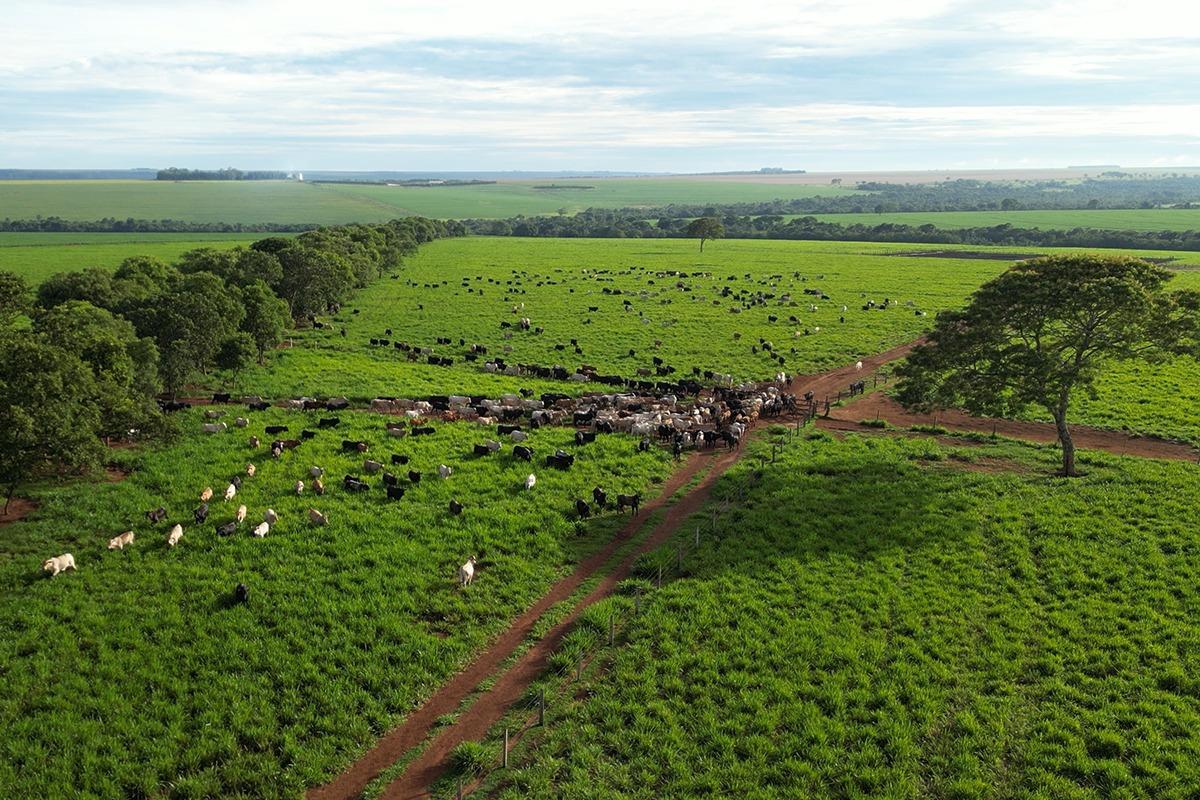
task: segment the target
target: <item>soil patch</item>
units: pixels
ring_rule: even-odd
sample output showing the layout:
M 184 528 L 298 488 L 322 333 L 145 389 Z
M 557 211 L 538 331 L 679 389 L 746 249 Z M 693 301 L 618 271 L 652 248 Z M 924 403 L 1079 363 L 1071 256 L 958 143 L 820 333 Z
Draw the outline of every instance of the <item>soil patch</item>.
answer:
M 37 509 L 37 504 L 30 500 L 24 498 L 14 497 L 9 504 L 7 515 L 3 513 L 3 503 L 0 501 L 0 526 L 11 524 L 19 521 L 30 514 Z
M 130 470 L 111 465 L 107 465 L 104 470 L 105 478 L 109 483 L 118 483 L 128 478 L 132 474 Z

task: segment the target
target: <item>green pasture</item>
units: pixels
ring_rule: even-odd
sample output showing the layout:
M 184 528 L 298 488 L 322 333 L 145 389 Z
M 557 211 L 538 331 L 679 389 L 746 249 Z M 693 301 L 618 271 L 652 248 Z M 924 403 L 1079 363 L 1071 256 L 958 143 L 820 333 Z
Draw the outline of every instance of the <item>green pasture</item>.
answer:
M 1053 448 L 1018 445 L 821 435 L 794 445 L 684 562 L 682 577 L 649 594 L 613 652 L 598 646 L 598 662 L 549 709 L 547 727 L 527 734 L 510 770 L 495 772 L 480 794 L 495 798 L 673 797 L 822 798 L 1191 798 L 1200 782 L 1200 591 L 1200 554 L 1188 520 L 1200 497 L 1200 473 L 1195 465 L 1082 454 L 1088 477 L 1070 481 L 1049 477 L 1057 462 Z M 755 468 L 745 459 L 717 487 L 718 498 Z M 676 555 L 673 543 L 645 561 L 645 576 Z
M 887 223 L 909 225 L 915 227 L 927 225 L 948 229 L 975 227 L 989 227 L 1006 224 L 1019 228 L 1031 228 L 1065 230 L 1077 228 L 1090 228 L 1129 231 L 1200 231 L 1200 209 L 1165 209 L 1130 209 L 1001 211 L 858 213 L 813 215 L 822 221 L 848 225 L 874 226 Z
M 249 244 L 260 236 L 244 234 L 176 234 L 0 233 L 0 271 L 10 271 L 22 276 L 28 283 L 35 286 L 51 275 L 60 272 L 75 271 L 94 267 L 115 269 L 124 259 L 135 256 L 152 256 L 169 263 L 176 260 L 183 252 L 204 247 L 222 249 Z
M 181 413 L 182 439 L 160 450 L 113 450 L 112 460 L 132 473 L 124 482 L 87 481 L 41 487 L 33 495 L 40 507 L 30 518 L 0 528 L 0 760 L 0 797 L 294 798 L 337 772 L 449 677 L 583 554 L 609 538 L 623 520 L 611 510 L 583 525 L 574 522 L 573 500 L 600 484 L 610 492 L 647 492 L 668 474 L 668 456 L 658 449 L 638 455 L 634 438 L 614 434 L 577 448 L 568 429 L 542 429 L 531 434 L 535 464 L 513 458 L 509 442 L 500 454 L 474 458 L 471 447 L 496 433 L 469 423 L 440 424 L 431 437 L 395 439 L 384 433 L 385 416 L 342 411 L 342 424 L 274 460 L 266 447 L 249 447 L 252 433 L 269 442 L 265 424 L 286 424 L 293 438 L 328 414 L 276 411 L 251 414 L 249 428 L 203 436 L 198 411 Z M 402 500 L 388 503 L 379 476 L 364 476 L 362 454 L 343 455 L 341 439 L 367 440 L 371 452 L 409 488 Z M 40 569 L 44 558 L 72 552 L 79 569 L 51 578 Z M 231 504 L 220 501 L 224 487 L 251 462 L 259 467 Z M 463 592 L 456 584 L 457 567 L 471 554 L 481 561 L 475 584 Z M 564 473 L 544 466 L 543 458 L 561 447 L 577 454 L 576 466 Z M 207 523 L 194 525 L 191 512 L 206 485 L 216 491 Z M 214 533 L 244 502 L 248 521 L 228 539 Z M 367 494 L 348 494 L 340 484 L 344 474 L 362 475 L 372 486 Z M 265 539 L 249 535 L 269 507 L 280 519 Z M 326 469 L 327 493 L 313 496 L 308 469 L 315 464 Z M 107 551 L 108 539 L 131 528 L 138 538 L 126 551 Z M 162 504 L 169 511 L 165 523 L 151 526 L 143 513 Z M 328 527 L 310 527 L 305 514 L 313 506 L 327 514 Z M 167 531 L 180 522 L 186 533 L 174 549 L 165 544 Z M 238 582 L 251 590 L 248 605 L 229 602 Z M 452 497 L 467 506 L 458 518 L 446 511 Z M 391 454 L 409 455 L 409 466 L 391 467 Z M 455 470 L 444 482 L 436 472 L 443 462 Z M 532 492 L 521 486 L 530 471 L 538 476 Z M 408 482 L 408 469 L 424 473 L 419 485 Z M 296 479 L 307 485 L 299 498 L 292 489 Z
M 674 203 L 725 203 L 846 193 L 854 190 L 837 187 L 650 178 L 637 179 L 551 180 L 458 186 L 406 187 L 397 186 L 305 183 L 290 181 L 0 181 L 0 219 L 29 219 L 54 216 L 69 220 L 142 219 L 256 224 L 273 223 L 300 223 L 331 224 L 384 221 L 398 216 L 419 215 L 437 218 L 502 217 L 576 212 L 591 207 L 659 206 Z M 535 187 L 551 185 L 570 188 L 540 189 Z

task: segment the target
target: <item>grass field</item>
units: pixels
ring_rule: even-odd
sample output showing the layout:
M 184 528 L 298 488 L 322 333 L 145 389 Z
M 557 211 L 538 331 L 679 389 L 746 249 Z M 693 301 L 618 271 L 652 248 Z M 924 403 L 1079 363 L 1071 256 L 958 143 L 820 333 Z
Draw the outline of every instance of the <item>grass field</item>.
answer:
M 481 794 L 487 797 L 1015 798 L 1192 797 L 1200 779 L 1200 642 L 1196 627 L 1200 554 L 1187 521 L 1200 496 L 1197 466 L 1084 454 L 1090 476 L 1069 482 L 1045 477 L 1056 461 L 1050 448 L 854 437 L 841 441 L 822 435 L 790 449 L 707 542 L 684 562 L 685 576 L 651 595 L 615 652 L 600 649 L 600 662 L 548 712 L 548 727 L 528 734 L 515 769 L 498 771 Z M 730 487 L 749 464 L 722 479 Z
M 1200 231 L 1200 209 L 1144 209 L 1102 210 L 1046 211 L 927 212 L 836 214 L 813 215 L 821 220 L 846 225 L 860 224 L 874 226 L 886 223 L 910 225 L 914 227 L 929 224 L 941 228 L 987 227 L 1006 224 L 1021 228 L 1059 229 L 1068 230 L 1079 227 L 1118 230 L 1147 231 Z
M 0 528 L 0 677 L 0 797 L 84 797 L 259 798 L 292 797 L 334 772 L 436 687 L 579 556 L 610 537 L 621 518 L 610 512 L 577 529 L 571 502 L 601 484 L 613 492 L 647 491 L 668 473 L 667 456 L 658 450 L 636 455 L 634 438 L 614 435 L 577 449 L 567 429 L 541 429 L 528 440 L 538 454 L 532 467 L 508 452 L 478 459 L 470 455 L 472 445 L 496 434 L 466 423 L 437 425 L 437 434 L 419 439 L 386 437 L 381 416 L 343 411 L 341 428 L 325 431 L 278 461 L 248 446 L 248 437 L 272 422 L 316 429 L 316 414 L 273 411 L 253 415 L 250 428 L 211 437 L 189 432 L 177 445 L 149 452 L 115 450 L 112 457 L 134 472 L 126 481 L 47 486 L 35 494 L 41 510 L 21 523 Z M 376 477 L 368 494 L 349 494 L 339 485 L 343 473 L 361 474 L 362 456 L 341 454 L 342 438 L 368 440 L 371 457 L 387 463 L 392 452 L 410 455 L 410 465 L 392 468 L 410 489 L 401 501 L 389 504 Z M 327 494 L 296 497 L 291 488 L 314 464 L 327 468 Z M 73 553 L 79 570 L 48 579 L 40 569 L 43 558 L 65 552 Z M 230 505 L 219 501 L 225 485 L 250 462 L 259 468 Z M 541 458 L 558 446 L 576 453 L 578 461 L 568 473 L 545 468 Z M 465 592 L 455 586 L 457 567 L 472 553 L 481 559 L 476 583 Z M 238 502 L 249 506 L 248 522 L 231 538 L 218 538 L 213 528 L 231 519 Z M 191 513 L 204 486 L 217 490 L 206 525 L 194 525 Z M 248 535 L 270 506 L 280 520 L 264 540 Z M 125 552 L 106 550 L 107 539 L 131 528 L 139 538 Z M 239 581 L 250 587 L 250 604 L 235 607 L 227 601 Z M 303 515 L 311 505 L 328 514 L 329 526 L 314 529 Z M 142 513 L 161 504 L 170 512 L 165 524 L 150 526 Z M 173 550 L 163 540 L 175 522 L 183 523 L 185 536 Z M 181 416 L 185 431 L 199 431 L 198 412 Z M 451 497 L 467 506 L 459 518 L 445 510 Z M 519 487 L 530 470 L 539 477 L 533 492 Z M 409 468 L 425 473 L 417 486 L 403 478 Z M 440 462 L 455 468 L 448 481 L 437 477 Z
M 10 271 L 22 276 L 31 285 L 36 286 L 52 274 L 95 267 L 114 269 L 125 259 L 132 256 L 152 256 L 169 263 L 175 260 L 184 252 L 203 247 L 222 249 L 248 244 L 258 237 L 245 234 L 114 234 L 0 233 L 0 271 Z
M 589 207 L 607 208 L 685 203 L 720 203 L 810 196 L 854 191 L 840 187 L 646 179 L 598 179 L 508 183 L 458 187 L 399 187 L 266 181 L 224 182 L 92 181 L 0 181 L 0 219 L 29 219 L 55 216 L 70 220 L 97 220 L 106 218 L 167 219 L 192 222 L 335 224 L 353 222 L 377 222 L 411 214 L 439 218 L 500 217 L 556 213 L 562 207 L 571 213 Z M 534 188 L 543 185 L 572 186 L 577 188 L 548 190 Z

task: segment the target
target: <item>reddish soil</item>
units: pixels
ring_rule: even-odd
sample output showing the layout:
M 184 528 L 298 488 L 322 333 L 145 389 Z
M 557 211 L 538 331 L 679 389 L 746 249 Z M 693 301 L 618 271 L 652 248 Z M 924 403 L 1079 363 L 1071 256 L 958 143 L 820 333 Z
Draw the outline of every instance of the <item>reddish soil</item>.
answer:
M 933 415 L 914 414 L 906 411 L 895 401 L 883 392 L 874 392 L 843 406 L 832 409 L 830 419 L 818 419 L 819 427 L 843 430 L 874 430 L 858 423 L 862 420 L 882 419 L 895 426 L 906 427 L 919 424 L 939 426 L 952 431 L 991 433 L 1010 438 L 1046 443 L 1056 443 L 1057 437 L 1053 424 L 1045 423 L 976 417 L 957 411 L 943 411 Z M 1196 461 L 1200 456 L 1200 451 L 1185 443 L 1131 435 L 1125 433 L 1073 424 L 1071 431 L 1077 448 L 1101 450 L 1116 454 L 1152 458 Z
M 104 471 L 106 480 L 111 483 L 115 483 L 120 482 L 128 478 L 131 472 L 121 468 L 109 465 L 105 467 Z
M 11 524 L 19 521 L 29 514 L 36 510 L 37 506 L 34 502 L 24 498 L 14 497 L 9 504 L 7 514 L 3 513 L 4 504 L 0 500 L 0 526 Z

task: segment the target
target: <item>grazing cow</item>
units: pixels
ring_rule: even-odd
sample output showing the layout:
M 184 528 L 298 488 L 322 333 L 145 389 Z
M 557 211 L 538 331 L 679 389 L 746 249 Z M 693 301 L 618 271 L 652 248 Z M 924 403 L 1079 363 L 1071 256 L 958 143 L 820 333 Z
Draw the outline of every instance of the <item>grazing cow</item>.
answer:
M 258 448 L 261 444 L 261 439 L 257 436 L 251 436 L 249 442 L 250 448 Z
M 531 448 L 522 445 L 518 445 L 513 447 L 513 455 L 518 458 L 530 462 L 532 459 L 533 452 Z
M 244 504 L 240 505 L 236 513 L 236 521 L 239 525 L 245 520 L 247 513 L 247 508 Z
M 204 418 L 210 421 L 214 421 L 220 418 L 225 415 L 224 411 L 213 410 L 209 410 L 204 412 Z
M 651 443 L 649 439 L 644 438 L 639 441 L 637 448 L 638 453 L 648 452 L 651 448 Z
M 502 448 L 501 444 L 497 441 L 491 440 L 486 440 L 485 445 L 492 453 L 497 452 Z
M 241 489 L 243 483 L 243 479 L 240 475 L 236 475 L 231 479 L 231 483 L 237 490 Z
M 350 406 L 348 398 L 343 397 L 334 398 L 326 402 L 325 407 L 327 411 L 337 411 L 346 409 Z
M 561 470 L 567 470 L 572 467 L 575 459 L 574 456 L 558 449 L 554 454 L 546 457 L 545 461 L 548 466 Z
M 216 531 L 217 535 L 224 537 L 232 535 L 236 532 L 237 524 L 236 522 L 230 522 L 216 527 Z
M 282 456 L 283 450 L 282 443 L 272 443 L 271 454 L 273 458 L 278 459 Z
M 325 490 L 325 487 L 322 480 L 319 478 L 312 480 L 312 488 L 315 493 L 320 496 L 324 494 Z
M 257 401 L 248 403 L 247 406 L 249 410 L 258 411 L 264 411 L 271 406 L 267 401 Z
M 492 452 L 487 445 L 479 444 L 473 444 L 473 451 L 474 455 L 479 456 L 487 456 Z
M 252 462 L 245 467 L 245 472 L 248 477 L 254 477 L 256 473 L 256 467 Z
M 255 537 L 262 538 L 266 536 L 270 529 L 270 524 L 266 522 L 263 522 L 256 526 L 252 533 Z
M 227 424 L 222 422 L 223 423 L 216 423 L 204 424 L 202 427 L 203 432 L 207 434 L 212 434 L 221 433 L 227 430 Z
M 863 362 L 860 360 L 855 363 L 855 370 L 860 372 L 863 368 Z
M 369 485 L 357 478 L 348 475 L 344 477 L 343 482 L 344 488 L 348 491 L 357 493 L 360 492 L 365 492 L 369 490 Z
M 235 426 L 239 428 L 244 428 L 248 426 L 249 422 L 248 418 L 241 417 L 237 417 L 234 422 Z
M 411 483 L 416 484 L 420 482 L 422 477 L 422 473 L 418 471 L 410 470 L 408 472 L 408 477 Z
M 607 504 L 607 496 L 605 491 L 599 487 L 595 487 L 592 493 L 594 501 L 599 508 L 604 509 Z
M 451 499 L 448 506 L 449 513 L 456 516 L 461 514 L 464 508 L 462 504 L 453 499 Z
M 273 525 L 277 522 L 278 518 L 276 512 L 272 509 L 268 508 L 265 512 L 263 517 L 263 521 L 267 522 Z
M 380 462 L 369 459 L 365 459 L 364 462 L 364 471 L 368 474 L 375 474 L 381 471 L 384 465 Z
M 385 486 L 394 486 L 398 485 L 398 478 L 393 474 L 388 472 L 384 472 L 382 476 L 382 480 Z
M 169 547 L 174 547 L 179 542 L 183 535 L 183 529 L 181 525 L 177 524 L 171 528 L 166 541 Z
M 596 433 L 594 432 L 576 431 L 574 439 L 577 445 L 581 445 L 594 442 L 596 438 Z
M 232 482 L 227 488 L 224 493 L 224 501 L 227 502 L 231 501 L 236 495 L 237 491 L 237 487 Z
M 524 482 L 524 488 L 527 490 L 531 490 L 536 484 L 536 478 L 534 474 L 530 473 L 527 477 Z
M 467 560 L 460 568 L 458 572 L 458 576 L 461 587 L 465 587 L 472 583 L 475 573 L 475 566 L 477 562 L 475 556 L 471 556 Z
M 412 427 L 411 432 L 412 436 L 432 435 L 436 432 L 435 428 L 428 426 L 422 427 Z
M 321 418 L 318 422 L 318 428 L 323 429 L 327 429 L 337 427 L 340 423 L 340 419 L 336 417 L 331 418 Z
M 327 517 L 321 512 L 314 508 L 310 508 L 307 513 L 311 524 L 317 526 L 323 526 L 327 525 Z
M 76 569 L 75 561 L 73 555 L 68 552 L 59 556 L 48 559 L 44 561 L 42 567 L 44 571 L 51 573 L 51 577 L 57 576 L 61 572 L 67 569 Z
M 404 454 L 392 454 L 391 459 L 392 465 L 406 465 L 409 463 L 410 457 Z
M 525 441 L 529 438 L 527 433 L 523 431 L 519 430 L 515 430 L 510 433 L 510 439 L 514 442 L 521 442 Z
M 312 466 L 309 470 L 310 477 L 314 478 L 318 478 L 322 477 L 325 473 L 324 469 L 318 466 Z
M 302 430 L 299 438 L 303 441 L 307 441 L 315 438 L 316 434 L 314 431 L 306 430 Z
M 387 499 L 390 501 L 398 501 L 402 499 L 406 491 L 404 487 L 393 485 L 389 485 L 385 487 Z
M 581 520 L 590 517 L 590 509 L 586 501 L 577 498 L 574 502 L 577 515 Z
M 342 440 L 341 445 L 342 452 L 355 452 L 364 453 L 368 452 L 369 447 L 367 443 L 362 441 Z
M 297 480 L 294 485 L 294 493 L 298 496 L 302 495 L 304 488 L 304 482 L 300 480 Z
M 109 550 L 119 549 L 123 550 L 124 547 L 133 543 L 135 536 L 134 531 L 127 531 L 109 540 L 108 545 Z
M 200 502 L 208 502 L 213 496 L 213 491 L 211 487 L 206 487 L 200 495 Z
M 214 393 L 212 397 L 212 403 L 216 404 L 219 403 L 225 404 L 230 402 L 230 394 L 226 393 Z
M 194 521 L 198 524 L 203 524 L 207 519 L 209 511 L 209 507 L 207 503 L 203 503 L 193 511 L 193 515 Z
M 618 511 L 622 511 L 628 506 L 631 510 L 634 517 L 639 513 L 641 498 L 640 493 L 631 495 L 618 494 L 618 498 L 617 507 Z
M 453 473 L 453 469 L 447 465 L 441 464 L 438 468 L 439 476 L 443 479 L 448 479 Z
M 245 584 L 240 583 L 235 587 L 234 594 L 234 601 L 239 604 L 243 604 L 248 603 L 249 597 L 249 589 Z
M 159 508 L 149 511 L 147 511 L 145 515 L 151 523 L 156 524 L 164 520 L 167 515 L 165 507 L 160 506 Z
M 275 436 L 281 433 L 287 432 L 289 430 L 288 426 L 282 425 L 275 425 L 271 426 L 266 426 L 265 431 L 268 435 Z

